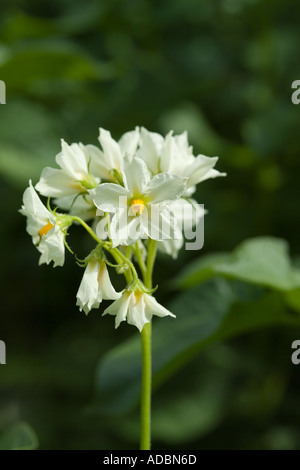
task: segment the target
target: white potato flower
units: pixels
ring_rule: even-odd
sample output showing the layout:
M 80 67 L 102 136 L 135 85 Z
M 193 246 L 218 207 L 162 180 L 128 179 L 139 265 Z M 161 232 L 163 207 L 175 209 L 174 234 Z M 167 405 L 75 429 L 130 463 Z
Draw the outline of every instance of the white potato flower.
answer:
M 112 183 L 104 183 L 89 191 L 97 208 L 105 212 L 113 213 L 110 225 L 110 236 L 115 246 L 121 244 L 127 245 L 135 242 L 140 238 L 151 238 L 155 240 L 173 239 L 177 237 L 177 225 L 172 212 L 168 207 L 171 202 L 179 198 L 185 190 L 187 178 L 165 173 L 161 173 L 151 178 L 145 162 L 141 159 L 136 157 L 126 157 L 124 161 L 122 172 L 123 186 Z
M 72 204 L 75 196 L 85 192 L 89 189 L 97 186 L 100 181 L 99 177 L 91 173 L 90 167 L 92 167 L 92 157 L 89 156 L 82 143 L 69 145 L 62 139 L 62 150 L 56 157 L 56 161 L 60 168 L 58 169 L 47 167 L 43 169 L 41 176 L 36 188 L 42 195 L 49 197 L 64 198 L 74 196 L 70 200 Z
M 226 174 L 215 170 L 214 167 L 219 157 L 208 157 L 204 155 L 199 155 L 195 157 L 191 146 L 189 146 L 186 132 L 173 137 L 173 131 L 169 132 L 164 139 L 160 134 L 150 132 L 144 128 L 141 129 L 140 146 L 137 155 L 145 161 L 150 171 L 154 174 L 165 172 L 185 177 L 187 177 L 187 194 L 191 195 L 194 190 L 194 186 L 202 181 L 220 176 L 226 176 Z
M 151 322 L 153 315 L 161 317 L 168 316 L 175 317 L 175 315 L 158 303 L 154 297 L 138 289 L 133 291 L 127 290 L 124 291 L 119 299 L 115 301 L 104 311 L 103 315 L 109 314 L 116 316 L 115 323 L 116 329 L 122 321 L 126 321 L 130 324 L 136 326 L 141 331 L 146 323 Z
M 102 150 L 93 145 L 86 145 L 85 147 L 87 154 L 91 156 L 91 171 L 102 179 L 119 183 L 121 176 L 121 170 L 123 163 L 123 159 L 127 156 L 132 156 L 135 154 L 138 144 L 140 136 L 138 126 L 135 130 L 125 133 L 118 142 L 112 138 L 110 132 L 102 128 L 100 128 L 99 140 Z
M 110 280 L 105 261 L 101 260 L 93 259 L 87 263 L 82 280 L 77 293 L 77 301 L 76 305 L 87 314 L 88 314 L 91 309 L 98 308 L 103 299 L 110 300 L 117 300 L 121 295 L 120 293 L 116 292 Z
M 31 179 L 29 185 L 29 186 L 25 191 L 23 197 L 23 204 L 19 212 L 27 217 L 27 231 L 32 237 L 32 241 L 37 248 L 41 255 L 39 260 L 39 264 L 54 262 L 54 267 L 63 265 L 65 257 L 65 248 L 64 244 L 65 236 L 65 230 L 70 223 L 68 216 L 60 215 L 55 216 L 44 206 L 32 185 Z

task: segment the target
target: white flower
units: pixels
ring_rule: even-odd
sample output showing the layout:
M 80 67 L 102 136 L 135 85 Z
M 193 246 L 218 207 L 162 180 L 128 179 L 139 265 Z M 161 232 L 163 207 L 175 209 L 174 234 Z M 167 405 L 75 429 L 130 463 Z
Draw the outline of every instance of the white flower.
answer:
M 137 155 L 145 161 L 150 171 L 154 174 L 162 172 L 166 172 L 188 178 L 187 183 L 187 190 L 189 190 L 189 196 L 193 191 L 193 186 L 207 179 L 219 176 L 226 176 L 226 173 L 221 173 L 213 168 L 219 157 L 209 157 L 202 155 L 194 156 L 192 148 L 188 143 L 186 132 L 174 137 L 171 130 L 164 139 L 160 134 L 150 132 L 146 129 L 142 127 L 141 131 L 140 146 Z
M 172 201 L 178 199 L 184 191 L 186 186 L 186 178 L 166 173 L 161 173 L 151 178 L 145 162 L 138 157 L 124 158 L 124 166 L 122 172 L 124 186 L 111 183 L 104 183 L 89 191 L 97 208 L 105 212 L 112 212 L 113 214 L 110 226 L 110 236 L 115 246 L 119 244 L 130 244 L 141 238 L 149 237 L 156 240 L 176 238 L 177 225 L 174 220 L 174 216 L 167 206 Z
M 174 239 L 159 241 L 157 245 L 158 250 L 169 255 L 174 259 L 176 259 L 179 251 L 182 247 L 184 242 L 184 236 L 190 240 L 194 233 L 193 229 L 199 222 L 206 212 L 204 209 L 203 205 L 198 204 L 196 200 L 192 199 L 185 199 L 181 198 L 171 203 L 169 207 L 173 214 L 177 225 L 179 234 L 178 238 Z
M 86 191 L 91 188 L 96 186 L 100 182 L 100 178 L 91 174 L 89 169 L 92 165 L 92 157 L 89 156 L 85 149 L 84 145 L 82 143 L 69 145 L 62 139 L 62 150 L 56 157 L 56 162 L 62 168 L 58 169 L 47 167 L 42 171 L 40 180 L 36 186 L 36 189 L 43 195 L 49 197 L 55 197 L 62 198 L 70 196 L 75 196 Z M 73 201 L 74 197 L 70 200 Z
M 86 268 L 79 288 L 77 294 L 77 306 L 87 314 L 88 314 L 91 309 L 98 308 L 103 299 L 110 300 L 114 300 L 119 298 L 121 294 L 116 292 L 110 280 L 105 261 L 93 259 L 94 260 L 89 261 Z
M 104 129 L 100 128 L 99 142 L 101 143 L 102 150 L 93 145 L 88 145 L 85 147 L 88 154 L 92 157 L 91 170 L 94 174 L 96 174 L 102 179 L 116 182 L 120 182 L 119 179 L 124 157 L 128 156 L 132 156 L 135 154 L 139 140 L 139 129 L 138 126 L 135 130 L 125 133 L 117 143 L 111 136 L 110 132 Z
M 23 204 L 19 212 L 27 217 L 27 232 L 32 236 L 32 240 L 41 254 L 39 261 L 39 264 L 54 262 L 54 267 L 63 265 L 65 256 L 65 248 L 64 244 L 65 234 L 60 226 L 57 222 L 57 218 L 45 207 L 39 198 L 32 185 L 32 181 L 29 181 L 30 186 L 25 190 L 23 197 Z
M 104 311 L 103 315 L 108 314 L 116 316 L 115 323 L 116 329 L 122 321 L 126 321 L 130 324 L 136 326 L 141 332 L 144 325 L 151 321 L 153 315 L 156 315 L 160 317 L 169 316 L 176 317 L 171 312 L 157 302 L 154 297 L 137 289 L 134 291 L 125 290 L 120 298 L 114 302 Z

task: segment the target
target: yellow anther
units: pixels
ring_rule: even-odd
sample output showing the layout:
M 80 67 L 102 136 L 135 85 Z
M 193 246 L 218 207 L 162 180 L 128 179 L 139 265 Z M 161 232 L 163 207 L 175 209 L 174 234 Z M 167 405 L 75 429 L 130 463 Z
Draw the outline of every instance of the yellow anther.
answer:
M 140 216 L 142 213 L 144 209 L 145 205 L 143 200 L 141 199 L 133 199 L 130 206 L 130 209 L 135 216 Z
M 38 233 L 40 237 L 41 240 L 44 234 L 45 235 L 55 226 L 50 222 L 48 223 L 39 230 Z

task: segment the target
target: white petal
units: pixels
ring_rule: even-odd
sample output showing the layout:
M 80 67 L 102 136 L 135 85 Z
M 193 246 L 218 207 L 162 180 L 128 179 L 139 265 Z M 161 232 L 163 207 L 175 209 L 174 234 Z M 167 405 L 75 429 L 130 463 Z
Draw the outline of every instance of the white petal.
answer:
M 160 241 L 164 240 L 173 239 L 181 239 L 182 236 L 179 230 L 177 222 L 175 217 L 171 210 L 167 207 L 161 204 L 151 204 L 151 210 L 148 210 L 148 228 L 147 233 L 150 238 Z
M 119 299 L 115 301 L 104 311 L 103 315 L 109 314 L 111 315 L 115 315 L 116 317 L 115 322 L 115 326 L 117 329 L 121 322 L 126 320 L 128 309 L 129 304 L 133 295 L 133 293 L 129 293 L 128 291 L 124 291 Z
M 192 153 L 192 147 L 189 146 L 188 140 L 188 136 L 187 131 L 184 131 L 184 132 L 178 135 L 174 136 L 174 139 L 176 143 L 182 152 L 187 153 Z
M 111 165 L 113 164 L 108 156 L 102 152 L 99 148 L 93 145 L 89 144 L 85 146 L 87 155 L 91 159 L 90 168 L 91 173 L 95 176 L 97 176 L 102 179 L 108 180 L 112 179 L 111 170 L 115 168 Z
M 23 197 L 23 204 L 20 212 L 27 217 L 27 232 L 32 236 L 32 240 L 41 254 L 39 264 L 45 263 L 49 264 L 52 260 L 54 263 L 54 267 L 63 265 L 65 256 L 64 237 L 65 237 L 60 228 L 56 225 L 55 218 L 45 207 L 39 198 L 32 185 L 31 180 L 29 186 L 25 191 Z M 40 238 L 38 231 L 50 222 L 53 226 L 47 233 Z
M 145 294 L 138 292 L 133 295 L 129 304 L 128 311 L 127 320 L 128 324 L 134 325 L 141 331 L 146 323 L 150 322 L 152 317 L 151 312 L 145 309 Z
M 75 181 L 76 180 L 84 179 L 88 173 L 88 165 L 87 156 L 84 151 L 84 146 L 77 144 L 73 144 L 69 145 L 62 139 L 61 143 L 62 147 L 62 151 L 56 156 L 56 161 L 58 164 L 64 171 L 66 173 L 73 177 Z
M 127 207 L 127 199 L 131 196 L 129 191 L 125 188 L 119 185 L 112 183 L 104 183 L 93 189 L 88 191 L 90 194 L 97 208 L 102 210 L 105 212 L 115 212 L 116 209 L 120 207 Z
M 98 308 L 100 303 L 102 299 L 98 297 L 98 280 L 99 264 L 95 261 L 90 261 L 84 271 L 83 277 L 76 296 L 77 297 L 77 301 L 76 305 L 80 307 L 80 311 L 84 310 L 87 315 L 92 308 Z
M 110 228 L 110 236 L 113 242 L 113 246 L 124 245 L 130 245 L 136 241 L 144 236 L 145 232 L 145 227 L 143 223 L 143 219 L 144 213 L 140 217 L 135 217 L 128 215 L 128 211 L 127 208 L 118 210 L 117 210 L 112 218 Z
M 185 228 L 190 229 L 198 223 L 201 217 L 205 216 L 205 211 L 203 205 L 197 203 L 197 201 L 193 199 L 184 199 L 180 198 L 170 204 L 170 209 L 173 213 L 181 230 L 185 227 Z
M 67 174 L 59 169 L 55 169 L 48 167 L 43 169 L 39 182 L 36 184 L 36 189 L 43 195 L 49 197 L 64 197 L 70 195 L 76 195 L 80 190 L 80 184 L 74 180 L 74 177 Z
M 152 173 L 155 174 L 159 171 L 159 160 L 164 141 L 164 138 L 159 134 L 151 132 L 144 128 L 141 129 L 140 144 L 140 148 L 137 155 L 144 160 L 147 166 Z
M 186 187 L 187 178 L 182 177 L 165 173 L 160 173 L 152 178 L 150 182 L 148 183 L 147 188 L 144 194 L 148 199 L 152 203 L 159 203 L 165 201 L 170 201 L 176 199 L 180 197 L 184 191 Z
M 167 172 L 177 174 L 181 174 L 184 167 L 184 163 L 182 155 L 174 138 L 172 135 L 173 131 L 172 131 L 166 136 L 161 154 L 160 163 L 160 172 Z
M 133 197 L 137 197 L 142 195 L 146 189 L 147 185 L 150 181 L 150 177 L 148 169 L 144 161 L 137 157 L 129 158 L 128 157 L 124 159 L 124 165 L 122 173 L 123 174 L 124 184 L 128 189 Z
M 138 126 L 134 131 L 131 131 L 126 133 L 120 138 L 119 143 L 120 148 L 123 156 L 134 155 L 136 151 L 138 144 L 140 136 L 139 130 Z
M 96 216 L 96 208 L 90 195 L 85 194 L 80 196 L 76 195 L 68 196 L 54 199 L 54 204 L 59 207 L 66 211 L 68 211 L 70 215 L 78 216 L 84 220 L 88 220 Z
M 42 237 L 42 239 L 37 248 L 42 254 L 39 261 L 39 265 L 44 263 L 49 264 L 52 260 L 54 263 L 53 267 L 63 266 L 65 258 L 64 235 L 58 226 L 54 226 L 47 234 Z
M 54 224 L 53 217 L 43 204 L 40 199 L 33 187 L 30 179 L 30 185 L 25 191 L 23 195 L 23 204 L 20 210 L 21 214 L 27 217 L 26 225 L 26 229 L 28 233 L 32 236 L 33 243 L 36 244 L 39 240 L 38 231 L 50 221 Z
M 187 188 L 186 189 L 182 195 L 182 197 L 189 198 L 194 194 L 196 190 L 196 186 L 194 185 L 195 186 L 191 186 Z
M 108 270 L 104 261 L 100 261 L 99 264 L 98 281 L 99 289 L 100 287 L 102 293 L 103 299 L 110 300 L 114 300 L 118 299 L 121 295 L 121 293 L 116 292 L 110 280 Z
M 227 176 L 227 173 L 225 172 L 220 172 L 217 170 L 213 168 L 212 169 L 208 171 L 208 172 L 205 176 L 201 181 L 203 181 L 211 178 L 215 178 L 220 176 L 223 177 Z
M 95 219 L 94 224 L 96 224 L 95 229 L 97 237 L 101 240 L 106 240 L 109 236 L 110 217 L 109 220 L 108 220 L 106 216 L 101 216 L 97 218 L 99 219 Z
M 160 317 L 169 316 L 176 318 L 176 316 L 156 301 L 156 299 L 152 296 L 148 294 L 144 294 L 145 300 L 145 304 L 148 316 L 151 315 L 155 315 Z
M 106 163 L 107 161 L 107 166 L 111 168 L 111 169 L 115 169 L 120 170 L 121 167 L 122 157 L 120 148 L 118 144 L 111 136 L 110 132 L 102 128 L 100 128 L 99 140 L 101 144 L 105 158 Z
M 199 155 L 194 159 L 192 163 L 187 166 L 184 171 L 183 175 L 188 177 L 187 187 L 189 187 L 199 183 L 209 178 L 220 176 L 225 176 L 225 174 L 222 174 L 215 169 L 212 173 L 211 170 L 215 165 L 219 157 L 213 157 L 211 158 L 203 155 Z
M 20 211 L 23 215 L 31 214 L 37 218 L 41 218 L 42 220 L 46 220 L 50 214 L 40 199 L 32 185 L 31 179 L 29 182 L 29 187 L 24 191 L 23 198 L 23 205 Z

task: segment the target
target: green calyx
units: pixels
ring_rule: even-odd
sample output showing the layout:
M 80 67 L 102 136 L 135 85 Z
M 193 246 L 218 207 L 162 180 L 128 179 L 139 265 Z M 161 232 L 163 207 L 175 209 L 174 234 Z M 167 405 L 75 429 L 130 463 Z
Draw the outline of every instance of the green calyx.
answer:
M 67 234 L 67 229 L 72 225 L 73 221 L 73 217 L 66 214 L 56 213 L 56 209 L 52 212 L 54 216 L 55 216 L 57 225 L 59 225 L 60 229 L 66 234 Z
M 127 291 L 132 292 L 138 291 L 149 294 L 150 295 L 154 293 L 157 290 L 158 286 L 152 289 L 147 289 L 143 283 L 140 279 L 136 278 L 129 284 L 128 285 L 126 289 Z
M 98 185 L 94 180 L 93 178 L 90 178 L 90 180 L 79 180 L 75 181 L 78 182 L 80 184 L 83 189 L 83 190 L 87 191 L 94 188 L 98 186 Z
M 76 259 L 77 265 L 83 268 L 85 268 L 88 264 L 89 262 L 94 261 L 105 261 L 106 263 L 106 258 L 102 248 L 103 244 L 98 244 L 95 249 L 93 249 L 89 255 L 84 259 L 82 260 L 76 257 Z
M 122 175 L 118 170 L 114 169 L 113 169 L 109 171 L 110 177 L 118 184 L 123 186 L 123 179 Z

